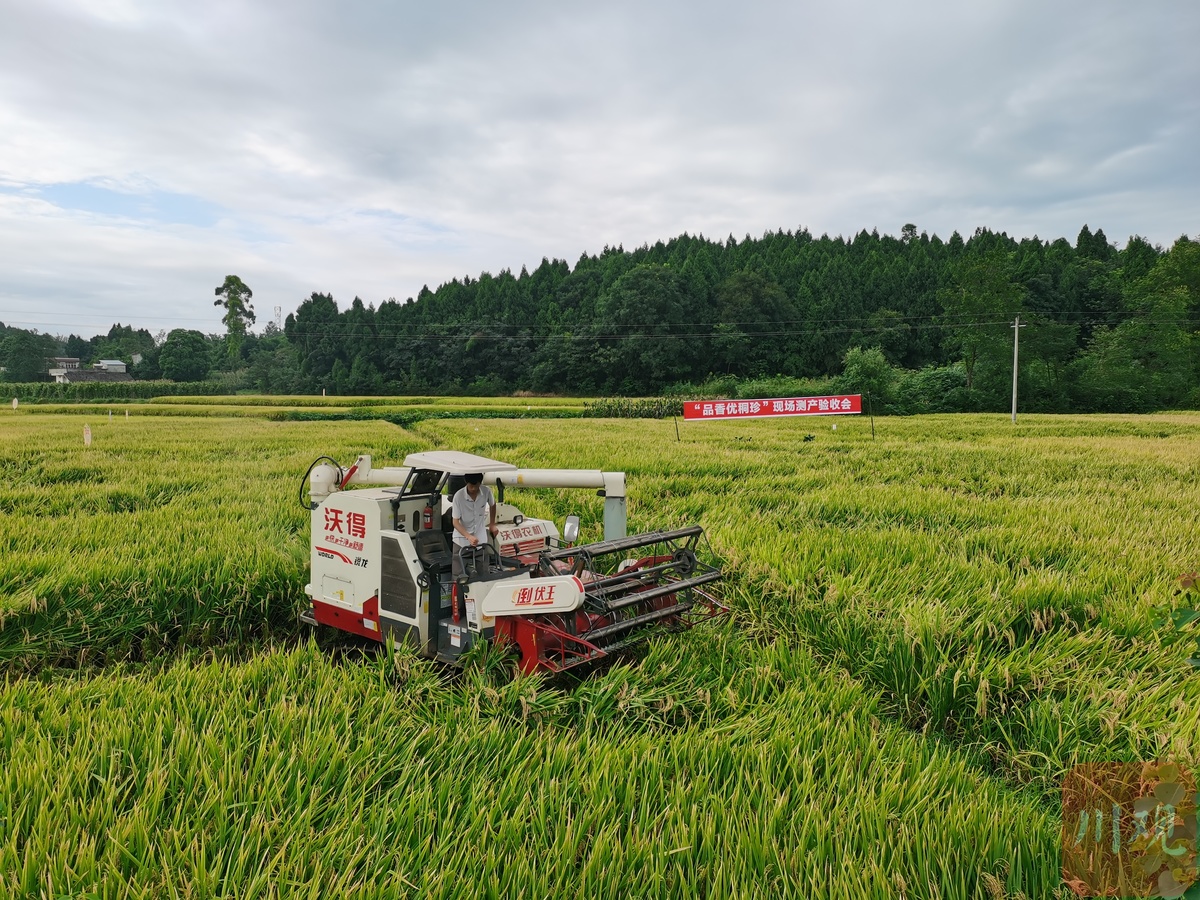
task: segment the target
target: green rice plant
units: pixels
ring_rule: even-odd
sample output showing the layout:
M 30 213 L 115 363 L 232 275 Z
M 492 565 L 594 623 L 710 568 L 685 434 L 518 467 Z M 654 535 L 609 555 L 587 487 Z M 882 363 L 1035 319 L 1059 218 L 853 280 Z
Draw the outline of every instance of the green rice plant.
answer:
M 918 730 L 933 729 L 971 748 L 985 750 L 1008 778 L 1035 781 L 1051 796 L 1067 767 L 1088 759 L 1142 759 L 1165 753 L 1194 761 L 1200 741 L 1200 686 L 1178 652 L 1179 638 L 1154 626 L 1172 604 L 1173 577 L 1200 554 L 1189 511 L 1200 501 L 1195 473 L 1200 415 L 1176 414 L 1150 417 L 1029 417 L 1016 429 L 998 415 L 888 419 L 872 442 L 868 423 L 843 419 L 808 444 L 801 437 L 812 422 L 687 423 L 678 442 L 672 428 L 609 422 L 567 450 L 536 422 L 508 431 L 512 454 L 535 456 L 536 464 L 608 467 L 628 471 L 636 528 L 701 522 L 730 571 L 750 587 L 734 602 L 741 625 L 768 640 L 801 640 L 829 662 L 883 691 L 883 707 L 894 719 Z M 438 423 L 439 437 L 455 445 L 484 440 L 475 427 Z M 559 515 L 579 500 L 559 493 L 551 505 Z
M 401 458 L 418 445 L 396 427 L 379 423 L 340 423 L 341 436 L 318 435 L 319 425 L 232 419 L 103 419 L 92 422 L 92 447 L 84 447 L 79 417 L 20 417 L 0 432 L 0 514 L 4 552 L 0 556 L 0 667 L 24 669 L 54 664 L 91 664 L 126 658 L 150 658 L 180 645 L 251 641 L 274 633 L 294 634 L 308 560 L 308 514 L 297 501 L 301 477 L 314 456 L 323 451 L 349 459 L 364 451 L 383 459 Z
M 1172 613 L 1170 622 L 1175 630 L 1189 634 L 1193 641 L 1191 653 L 1186 662 L 1194 668 L 1200 668 L 1200 637 L 1198 637 L 1194 626 L 1200 621 L 1200 610 L 1195 608 L 1195 595 L 1197 582 L 1200 578 L 1195 570 L 1180 575 L 1178 582 L 1180 587 L 1176 592 L 1176 597 L 1181 597 L 1180 604 Z
M 1200 685 L 1186 661 L 1192 637 L 1160 627 L 1187 599 L 1175 595 L 1177 574 L 1195 569 L 1200 415 L 1065 417 L 934 416 L 869 423 L 857 420 L 680 423 L 645 421 L 486 418 L 471 397 L 475 418 L 424 420 L 403 429 L 378 421 L 275 422 L 256 418 L 14 415 L 0 431 L 0 658 L 7 677 L 0 699 L 0 890 L 15 896 L 329 895 L 556 896 L 580 891 L 637 896 L 1051 896 L 1057 887 L 1057 779 L 1076 762 L 1172 756 L 1193 764 L 1200 741 Z M 631 532 L 699 523 L 726 568 L 730 624 L 653 640 L 642 653 L 575 683 L 508 677 L 501 660 L 482 652 L 456 681 L 406 650 L 341 661 L 293 641 L 307 568 L 307 514 L 296 501 L 300 475 L 318 453 L 398 465 L 410 448 L 459 448 L 527 466 L 623 470 L 628 476 Z M 584 492 L 536 490 L 509 495 L 530 516 L 582 515 L 585 540 L 601 537 L 601 504 Z M 93 447 L 82 447 L 83 423 L 92 425 Z
M 758 646 L 735 634 L 691 635 L 653 648 L 639 667 L 608 670 L 571 694 L 533 678 L 445 683 L 425 660 L 384 656 L 374 665 L 337 665 L 314 647 L 265 653 L 244 664 L 183 660 L 161 672 L 110 672 L 84 680 L 8 683 L 0 694 L 0 742 L 7 756 L 0 782 L 0 886 L 8 895 L 364 897 L 407 895 L 438 897 L 680 896 L 782 897 L 934 895 L 949 898 L 980 896 L 990 877 L 1010 891 L 1048 898 L 1059 883 L 1057 856 L 1044 852 L 1058 836 L 1053 817 L 1031 798 L 1014 793 L 953 753 L 879 720 L 874 697 L 850 679 L 829 680 L 802 650 Z M 691 718 L 659 717 L 676 697 L 691 705 Z

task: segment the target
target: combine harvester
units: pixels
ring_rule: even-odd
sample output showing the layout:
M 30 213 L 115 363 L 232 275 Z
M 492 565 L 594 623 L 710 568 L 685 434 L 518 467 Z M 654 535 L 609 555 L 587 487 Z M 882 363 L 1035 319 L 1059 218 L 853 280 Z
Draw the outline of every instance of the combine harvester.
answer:
M 372 468 L 370 456 L 361 456 L 346 470 L 326 456 L 315 461 L 307 474 L 311 515 L 311 582 L 305 587 L 312 604 L 301 619 L 379 641 L 410 642 L 428 657 L 459 665 L 465 652 L 482 640 L 516 651 L 520 670 L 553 674 L 601 660 L 656 631 L 685 629 L 702 620 L 729 612 L 706 588 L 723 576 L 720 570 L 697 557 L 700 526 L 626 536 L 625 474 L 587 470 L 527 469 L 455 450 L 408 454 L 403 467 Z M 494 487 L 498 532 L 486 548 L 487 566 L 467 579 L 452 577 L 451 498 L 470 473 L 483 473 L 483 483 Z M 506 488 L 594 488 L 605 500 L 603 541 L 576 546 L 579 517 L 569 516 L 561 533 L 552 521 L 527 518 L 504 498 Z M 356 484 L 380 486 L 347 490 Z

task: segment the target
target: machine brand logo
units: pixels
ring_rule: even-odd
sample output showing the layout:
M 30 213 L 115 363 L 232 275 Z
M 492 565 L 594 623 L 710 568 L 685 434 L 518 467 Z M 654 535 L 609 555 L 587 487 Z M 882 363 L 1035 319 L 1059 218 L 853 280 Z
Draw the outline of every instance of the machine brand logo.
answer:
M 1062 786 L 1062 870 L 1065 883 L 1079 896 L 1179 898 L 1197 881 L 1197 789 L 1195 779 L 1177 763 L 1154 761 L 1143 763 L 1093 763 L 1077 765 L 1067 773 Z
M 348 513 L 337 508 L 326 507 L 324 511 L 325 518 L 324 531 L 345 534 L 352 538 L 365 538 L 366 526 L 366 516 L 361 513 Z
M 363 551 L 366 528 L 366 514 L 349 512 L 331 507 L 324 507 L 324 543 L 335 545 L 359 552 Z M 348 562 L 354 563 L 339 552 L 338 556 Z
M 501 534 L 501 540 L 506 540 L 510 541 L 541 536 L 545 533 L 542 525 L 539 524 L 530 526 L 520 526 L 508 529 Z
M 553 604 L 556 584 L 545 585 L 517 588 L 512 591 L 512 604 L 519 606 L 536 606 Z

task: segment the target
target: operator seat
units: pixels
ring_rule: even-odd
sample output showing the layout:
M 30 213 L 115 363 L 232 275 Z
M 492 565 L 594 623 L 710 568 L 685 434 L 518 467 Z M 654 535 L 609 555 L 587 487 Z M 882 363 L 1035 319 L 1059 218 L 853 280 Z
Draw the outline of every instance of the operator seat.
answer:
M 425 568 L 438 574 L 451 569 L 452 559 L 445 532 L 430 529 L 416 532 L 412 537 L 414 546 L 419 560 Z

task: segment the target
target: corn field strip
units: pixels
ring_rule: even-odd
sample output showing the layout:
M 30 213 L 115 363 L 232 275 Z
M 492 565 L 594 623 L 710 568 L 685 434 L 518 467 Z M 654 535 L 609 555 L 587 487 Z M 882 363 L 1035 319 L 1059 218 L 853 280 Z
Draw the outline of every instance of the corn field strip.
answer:
M 354 398 L 341 398 L 339 404 L 283 403 L 284 398 L 268 398 L 275 403 L 219 403 L 215 397 L 189 398 L 160 398 L 148 401 L 82 404 L 66 403 L 42 403 L 20 406 L 17 416 L 74 415 L 90 418 L 163 417 L 211 417 L 256 418 L 274 421 L 333 420 L 337 419 L 370 420 L 396 418 L 451 418 L 468 416 L 526 418 L 572 418 L 584 415 L 585 407 L 567 402 L 531 404 L 516 402 L 503 404 L 466 402 L 458 403 L 411 403 L 369 404 L 348 402 Z M 205 400 L 203 403 L 164 403 L 160 400 Z

